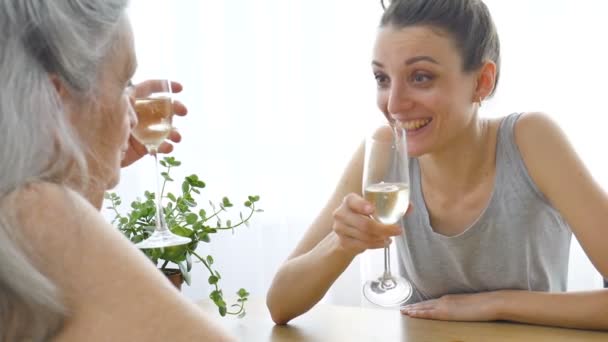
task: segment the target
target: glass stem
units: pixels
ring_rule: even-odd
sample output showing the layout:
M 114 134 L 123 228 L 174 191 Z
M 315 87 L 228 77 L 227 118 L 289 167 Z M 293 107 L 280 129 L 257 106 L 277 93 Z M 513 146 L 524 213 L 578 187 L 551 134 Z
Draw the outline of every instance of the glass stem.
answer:
M 390 245 L 388 245 L 384 247 L 384 270 L 383 279 L 384 281 L 392 279 L 391 271 L 390 266 Z
M 164 219 L 162 204 L 161 183 L 159 175 L 159 164 L 157 154 L 157 149 L 150 149 L 150 154 L 154 157 L 155 167 L 155 173 L 156 189 L 157 189 L 155 197 L 156 211 L 156 231 L 166 231 L 167 227 L 166 223 Z

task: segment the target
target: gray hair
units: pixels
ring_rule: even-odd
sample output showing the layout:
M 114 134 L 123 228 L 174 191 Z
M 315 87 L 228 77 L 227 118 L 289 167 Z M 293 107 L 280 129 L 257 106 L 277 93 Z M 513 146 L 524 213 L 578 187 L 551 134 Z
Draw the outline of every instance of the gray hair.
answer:
M 50 76 L 57 77 L 75 97 L 93 102 L 97 89 L 96 82 L 102 60 L 108 53 L 114 37 L 126 15 L 127 0 L 0 0 L 0 105 L 0 199 L 26 183 L 38 180 L 63 183 L 67 170 L 75 165 L 86 171 L 86 151 L 70 125 Z M 18 243 L 19 228 L 10 211 L 1 208 L 0 214 L 0 340 L 46 340 L 60 329 L 65 313 L 60 294 L 52 282 L 34 267 L 24 252 L 25 247 Z

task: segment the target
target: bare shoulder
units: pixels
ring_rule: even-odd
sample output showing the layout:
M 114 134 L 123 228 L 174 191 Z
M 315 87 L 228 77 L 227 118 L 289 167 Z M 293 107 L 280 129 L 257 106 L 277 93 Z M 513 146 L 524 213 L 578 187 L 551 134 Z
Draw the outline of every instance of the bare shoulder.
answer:
M 545 137 L 549 137 L 557 135 L 559 136 L 563 135 L 561 128 L 557 124 L 548 114 L 541 112 L 529 112 L 521 115 L 517 121 L 514 128 L 514 132 L 517 144 L 521 148 L 537 140 L 541 137 L 539 134 Z
M 530 175 L 542 192 L 546 192 L 553 181 L 555 181 L 554 177 L 561 164 L 563 167 L 572 166 L 571 170 L 582 167 L 582 163 L 578 159 L 578 157 L 563 131 L 553 119 L 547 113 L 533 112 L 522 114 L 515 125 L 514 130 L 515 142 L 521 154 L 522 159 L 527 168 Z
M 103 216 L 84 198 L 70 189 L 57 185 L 42 183 L 35 183 L 16 190 L 3 201 L 13 213 L 22 233 L 23 244 L 39 270 L 54 282 L 62 295 L 62 299 L 70 315 L 58 337 L 61 340 L 168 340 L 172 336 L 177 339 L 198 340 L 204 337 L 214 336 L 219 340 L 226 337 L 198 308 L 183 297 L 139 250 L 116 229 L 106 222 Z
M 17 236 L 25 242 L 27 246 L 40 253 L 50 250 L 58 244 L 65 248 L 65 236 L 79 234 L 82 226 L 79 222 L 89 221 L 91 216 L 102 216 L 92 205 L 76 192 L 64 186 L 46 182 L 33 182 L 16 189 L 2 200 L 3 209 L 11 215 L 13 222 L 19 226 L 19 231 Z

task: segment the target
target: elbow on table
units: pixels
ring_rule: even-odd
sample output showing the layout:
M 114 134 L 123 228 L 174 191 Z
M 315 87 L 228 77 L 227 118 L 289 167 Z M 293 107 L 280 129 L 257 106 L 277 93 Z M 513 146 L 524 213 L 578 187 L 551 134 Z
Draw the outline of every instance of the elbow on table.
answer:
M 267 297 L 266 304 L 273 322 L 278 325 L 285 325 L 294 317 L 289 317 L 281 308 L 281 307 L 275 304 L 272 299 L 270 294 L 268 294 Z

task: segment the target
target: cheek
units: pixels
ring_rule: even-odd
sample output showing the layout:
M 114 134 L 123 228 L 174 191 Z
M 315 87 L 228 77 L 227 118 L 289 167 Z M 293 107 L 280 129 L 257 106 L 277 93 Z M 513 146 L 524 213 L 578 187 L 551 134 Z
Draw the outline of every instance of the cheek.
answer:
M 376 97 L 376 101 L 377 105 L 380 110 L 385 116 L 388 115 L 388 91 L 384 90 L 378 90 L 377 93 Z

